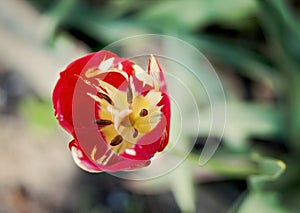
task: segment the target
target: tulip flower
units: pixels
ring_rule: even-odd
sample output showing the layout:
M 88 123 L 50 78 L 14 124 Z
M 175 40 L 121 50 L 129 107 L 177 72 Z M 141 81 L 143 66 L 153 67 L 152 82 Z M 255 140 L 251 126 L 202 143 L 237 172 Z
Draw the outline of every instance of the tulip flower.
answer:
M 156 58 L 150 54 L 147 70 L 145 70 L 135 63 L 105 50 L 85 56 L 74 61 L 62 72 L 53 92 L 53 103 L 56 118 L 61 126 L 72 135 L 73 139 L 69 144 L 75 163 L 84 170 L 91 172 L 134 170 L 148 166 L 151 162 L 151 158 L 158 152 L 162 152 L 168 143 L 170 126 L 170 101 L 163 72 Z

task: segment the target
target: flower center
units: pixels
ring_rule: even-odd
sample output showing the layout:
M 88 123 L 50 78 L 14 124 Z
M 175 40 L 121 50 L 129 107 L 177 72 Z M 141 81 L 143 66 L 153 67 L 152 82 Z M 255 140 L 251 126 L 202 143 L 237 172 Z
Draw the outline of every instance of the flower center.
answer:
M 146 108 L 139 109 L 139 102 L 133 101 L 133 105 L 129 104 L 127 109 L 119 110 L 115 109 L 113 106 L 109 106 L 107 109 L 111 112 L 112 116 L 112 121 L 105 120 L 101 119 L 96 123 L 101 126 L 105 125 L 104 124 L 108 125 L 113 124 L 114 128 L 118 133 L 120 135 L 127 140 L 131 142 L 135 142 L 136 138 L 140 135 L 142 136 L 144 134 L 150 131 L 154 128 L 151 125 L 151 120 L 150 119 L 152 116 Z
M 156 105 L 161 101 L 162 93 L 154 88 L 143 95 L 137 92 L 131 76 L 129 79 L 129 84 L 126 91 L 120 90 L 112 85 L 100 79 L 96 79 L 99 83 L 98 85 L 92 84 L 87 80 L 83 81 L 97 89 L 97 95 L 89 93 L 86 94 L 96 101 L 98 103 L 100 108 L 98 114 L 99 119 L 95 121 L 99 128 L 107 143 L 116 154 L 121 154 L 127 151 L 131 153 L 129 149 L 133 147 L 142 136 L 154 129 L 161 119 L 161 106 Z

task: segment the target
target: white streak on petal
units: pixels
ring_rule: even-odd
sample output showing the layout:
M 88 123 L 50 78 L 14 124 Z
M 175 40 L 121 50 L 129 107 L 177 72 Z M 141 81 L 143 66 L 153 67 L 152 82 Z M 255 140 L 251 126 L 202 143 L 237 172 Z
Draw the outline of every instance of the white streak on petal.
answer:
M 114 154 L 111 150 L 109 155 L 103 163 L 103 165 L 106 165 L 112 157 Z
M 132 66 L 135 71 L 135 75 L 137 78 L 138 79 L 143 82 L 143 86 L 145 86 L 145 84 L 147 84 L 151 86 L 152 88 L 153 86 L 153 79 L 151 75 L 150 75 L 144 70 L 139 66 L 138 65 L 134 65 Z
M 91 156 L 92 160 L 95 160 L 95 154 L 97 150 L 96 146 L 95 145 L 92 151 Z
M 72 154 L 76 156 L 76 157 L 78 161 L 78 158 L 82 158 L 83 156 L 82 151 L 73 146 L 72 149 Z
M 91 98 L 97 102 L 101 102 L 101 98 L 95 95 L 88 92 L 87 95 L 91 97 Z
M 114 68 L 111 69 L 107 71 L 101 72 L 104 73 L 112 73 L 113 72 L 121 74 L 127 81 L 128 79 L 128 74 L 124 71 Z
M 135 64 L 132 65 L 132 66 L 135 71 L 135 75 L 136 74 L 146 73 L 146 71 L 139 66 Z
M 148 92 L 146 96 L 146 97 L 150 102 L 151 107 L 154 106 L 155 106 L 161 101 L 162 97 L 161 92 L 155 91 L 156 90 L 152 90 Z
M 133 96 L 133 99 L 135 97 L 136 93 L 135 85 L 134 85 L 132 76 L 130 76 L 129 82 L 130 80 L 130 85 Z
M 97 163 L 98 163 L 105 166 L 111 158 L 113 156 L 113 152 L 111 150 L 107 150 L 104 155 L 100 157 L 97 161 Z
M 122 63 L 119 62 L 118 64 L 118 68 L 119 70 L 123 70 L 123 66 Z
M 106 71 L 109 70 L 109 69 L 112 65 L 115 58 L 113 57 L 111 58 L 110 58 L 106 60 L 105 60 L 100 63 L 98 68 L 102 71 Z
M 160 69 L 157 61 L 155 57 L 151 54 L 150 57 L 150 62 L 149 60 L 150 66 L 150 72 L 155 72 L 159 73 Z
M 94 173 L 97 173 L 101 172 L 101 171 L 90 169 L 83 163 L 81 163 L 83 162 L 79 159 L 83 157 L 83 155 L 82 151 L 73 146 L 71 149 L 72 156 L 77 166 L 86 171 Z
M 129 155 L 135 156 L 136 155 L 136 151 L 132 149 L 125 149 L 125 153 Z
M 96 76 L 100 74 L 101 74 L 102 71 L 98 69 L 96 69 L 96 70 L 92 68 L 93 69 L 88 69 L 85 74 L 85 75 L 87 78 L 91 78 Z
M 149 65 L 149 69 L 148 71 L 151 76 L 152 76 L 153 80 L 154 88 L 157 90 L 159 90 L 162 85 L 161 86 L 162 81 L 161 83 L 159 74 L 160 72 L 161 71 L 157 61 L 155 57 L 151 54 L 150 56 Z
M 101 156 L 101 157 L 97 159 L 97 163 L 102 164 L 103 166 L 103 161 L 104 161 L 107 155 L 107 151 L 108 152 L 110 151 L 108 150 L 104 153 L 105 154 Z

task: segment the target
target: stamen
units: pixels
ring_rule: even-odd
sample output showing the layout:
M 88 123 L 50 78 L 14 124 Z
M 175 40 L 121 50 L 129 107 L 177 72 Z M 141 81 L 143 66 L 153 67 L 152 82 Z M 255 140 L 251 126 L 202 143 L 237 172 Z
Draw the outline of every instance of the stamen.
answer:
M 136 138 L 138 135 L 138 131 L 135 127 L 134 129 L 133 138 Z
M 99 92 L 98 95 L 99 93 L 100 98 L 102 98 L 106 100 L 109 104 L 114 105 L 113 102 L 109 96 L 103 93 Z
M 143 109 L 141 110 L 139 115 L 141 116 L 139 117 L 144 117 L 148 115 L 148 110 L 147 109 Z
M 132 104 L 133 96 L 133 94 L 131 86 L 129 85 L 127 88 L 127 102 L 130 104 Z
M 111 140 L 110 145 L 112 146 L 116 146 L 120 144 L 123 140 L 123 137 L 119 135 L 116 136 Z
M 101 127 L 107 126 L 112 124 L 113 122 L 109 120 L 101 119 L 97 120 L 95 120 L 95 123 Z

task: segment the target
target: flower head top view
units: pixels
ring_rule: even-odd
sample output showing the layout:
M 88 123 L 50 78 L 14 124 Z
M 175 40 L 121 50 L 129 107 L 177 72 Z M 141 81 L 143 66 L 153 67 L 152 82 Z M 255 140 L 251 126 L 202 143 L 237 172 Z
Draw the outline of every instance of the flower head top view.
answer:
M 74 61 L 62 72 L 53 92 L 53 103 L 56 117 L 60 125 L 72 135 L 73 139 L 69 144 L 74 160 L 78 166 L 87 171 L 92 172 L 133 170 L 148 166 L 155 153 L 163 150 L 168 145 L 170 122 L 170 101 L 163 72 L 157 60 L 153 55 L 149 56 L 148 68 L 145 70 L 135 63 L 106 50 L 102 50 L 85 56 Z

